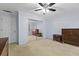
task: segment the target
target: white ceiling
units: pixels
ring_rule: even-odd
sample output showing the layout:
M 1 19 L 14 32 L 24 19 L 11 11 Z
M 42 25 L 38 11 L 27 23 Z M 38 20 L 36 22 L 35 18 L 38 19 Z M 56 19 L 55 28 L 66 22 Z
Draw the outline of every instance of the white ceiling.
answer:
M 63 14 L 61 13 L 65 12 L 69 11 L 67 12 L 79 10 L 79 3 L 57 3 L 51 8 L 55 8 L 56 10 L 56 12 L 49 12 L 48 14 L 44 15 L 42 13 L 42 11 L 38 12 L 34 11 L 35 9 L 40 8 L 42 7 L 38 5 L 40 4 L 36 3 L 0 3 L 0 10 L 4 10 L 15 11 L 22 10 L 23 9 L 27 11 L 28 12 L 29 12 L 33 13 L 37 15 L 41 15 L 44 16 L 45 17 L 50 16 L 54 14 Z
M 38 7 L 38 4 L 32 3 L 0 3 L 0 9 L 2 10 L 6 9 L 5 10 L 17 11 L 23 9 L 27 10 L 28 11 L 32 10 Z

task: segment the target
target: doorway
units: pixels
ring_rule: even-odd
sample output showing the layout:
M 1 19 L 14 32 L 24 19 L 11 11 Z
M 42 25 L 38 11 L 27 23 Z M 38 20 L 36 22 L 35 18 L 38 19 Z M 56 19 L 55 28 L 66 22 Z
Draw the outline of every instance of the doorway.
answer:
M 28 31 L 28 35 L 29 41 L 32 41 L 41 39 L 43 35 L 42 28 L 43 30 L 42 25 L 43 24 L 42 21 L 39 20 L 29 19 Z

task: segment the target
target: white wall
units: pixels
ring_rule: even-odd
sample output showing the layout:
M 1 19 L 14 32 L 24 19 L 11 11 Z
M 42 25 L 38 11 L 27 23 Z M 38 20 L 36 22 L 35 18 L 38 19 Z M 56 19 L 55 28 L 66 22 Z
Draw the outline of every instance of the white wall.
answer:
M 18 34 L 19 36 L 18 41 L 19 45 L 24 44 L 29 40 L 27 40 L 28 38 L 27 39 L 28 31 L 28 19 L 26 17 L 28 16 L 25 16 L 25 14 L 23 12 L 19 11 L 19 16 L 18 14 L 19 18 L 18 21 L 19 21 L 18 25 L 19 27 L 18 31 L 19 30 Z
M 61 34 L 62 30 L 62 28 L 79 28 L 79 9 L 73 9 L 72 11 L 72 9 L 69 11 L 67 11 L 62 14 L 57 15 L 59 14 L 57 14 L 54 16 L 49 19 L 51 20 L 47 20 L 47 31 L 46 29 L 47 33 L 45 33 L 49 35 L 46 37 L 51 38 L 52 38 L 52 35 L 55 34 Z
M 28 20 L 31 19 L 38 20 L 42 20 L 42 21 L 44 20 L 40 17 L 31 13 L 27 13 L 26 11 L 21 11 L 23 10 L 19 11 L 19 15 L 18 13 L 19 19 L 18 18 L 19 24 L 18 22 L 19 29 L 19 33 L 18 31 L 19 37 L 19 43 L 18 41 L 19 45 L 24 44 L 28 42 L 28 22 L 29 24 Z M 44 28 L 44 27 L 43 26 L 43 28 Z M 44 31 L 44 30 L 43 29 L 43 31 Z
M 0 11 L 0 37 L 9 37 L 9 43 L 16 42 L 17 42 L 17 29 L 16 25 L 17 25 L 16 21 L 17 19 L 15 14 L 11 14 L 3 11 Z

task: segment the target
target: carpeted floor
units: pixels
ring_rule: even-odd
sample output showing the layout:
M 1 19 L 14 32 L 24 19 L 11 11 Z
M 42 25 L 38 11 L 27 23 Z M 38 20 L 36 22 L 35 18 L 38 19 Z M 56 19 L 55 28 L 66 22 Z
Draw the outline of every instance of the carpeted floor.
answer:
M 27 44 L 19 46 L 20 45 L 14 44 L 10 44 L 9 47 L 9 55 L 12 56 L 79 56 L 79 47 L 74 46 L 67 44 L 62 43 L 64 44 L 62 44 L 58 42 L 47 39 L 39 38 L 41 37 L 37 38 L 37 39 L 36 41 L 36 37 L 30 36 L 29 38 L 29 42 Z

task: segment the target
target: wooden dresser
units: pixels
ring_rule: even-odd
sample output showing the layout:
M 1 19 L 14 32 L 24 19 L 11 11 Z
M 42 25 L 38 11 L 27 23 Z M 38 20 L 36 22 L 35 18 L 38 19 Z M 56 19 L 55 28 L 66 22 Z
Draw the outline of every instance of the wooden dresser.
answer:
M 8 56 L 8 38 L 7 37 L 5 38 L 0 38 L 0 55 L 3 56 Z
M 53 34 L 53 40 L 56 41 L 63 43 L 62 42 L 62 36 L 59 34 Z
M 69 29 L 62 29 L 62 39 L 64 43 L 66 43 L 74 45 L 79 46 L 79 29 L 73 28 Z

